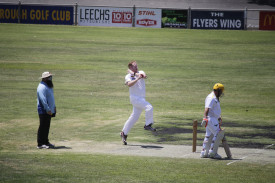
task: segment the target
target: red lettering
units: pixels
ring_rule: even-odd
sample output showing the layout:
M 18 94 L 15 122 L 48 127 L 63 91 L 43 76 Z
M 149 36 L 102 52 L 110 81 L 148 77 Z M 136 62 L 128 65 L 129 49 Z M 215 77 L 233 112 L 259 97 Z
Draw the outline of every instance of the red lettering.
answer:
M 153 26 L 157 25 L 157 21 L 156 20 L 146 19 L 140 19 L 142 20 L 137 20 L 137 24 L 139 25 L 146 26 Z
M 138 15 L 154 15 L 152 16 L 156 15 L 154 11 L 139 11 Z

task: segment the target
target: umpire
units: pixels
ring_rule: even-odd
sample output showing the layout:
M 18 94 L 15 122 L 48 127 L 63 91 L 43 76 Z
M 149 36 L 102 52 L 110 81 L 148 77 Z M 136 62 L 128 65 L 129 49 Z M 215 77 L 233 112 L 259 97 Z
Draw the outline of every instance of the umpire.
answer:
M 45 149 L 54 148 L 54 145 L 49 142 L 48 136 L 50 127 L 51 119 L 53 117 L 55 117 L 56 111 L 55 101 L 54 97 L 53 86 L 52 77 L 53 75 L 49 72 L 44 72 L 40 78 L 42 80 L 39 84 L 37 90 L 37 105 L 40 122 L 39 129 L 38 127 L 37 140 L 38 145 L 37 148 L 40 149 Z

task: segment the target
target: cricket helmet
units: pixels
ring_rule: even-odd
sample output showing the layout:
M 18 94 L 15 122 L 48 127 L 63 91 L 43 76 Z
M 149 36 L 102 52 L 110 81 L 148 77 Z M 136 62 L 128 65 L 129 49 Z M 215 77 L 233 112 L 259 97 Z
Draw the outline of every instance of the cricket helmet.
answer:
M 224 89 L 224 85 L 220 83 L 216 83 L 213 87 L 213 90 L 221 90 L 223 93 Z

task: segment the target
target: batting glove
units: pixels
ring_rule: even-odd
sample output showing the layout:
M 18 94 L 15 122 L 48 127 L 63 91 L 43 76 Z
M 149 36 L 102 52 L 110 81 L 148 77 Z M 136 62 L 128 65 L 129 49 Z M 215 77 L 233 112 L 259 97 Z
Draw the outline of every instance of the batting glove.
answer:
M 208 119 L 207 118 L 203 118 L 201 125 L 202 126 L 207 127 L 208 123 Z

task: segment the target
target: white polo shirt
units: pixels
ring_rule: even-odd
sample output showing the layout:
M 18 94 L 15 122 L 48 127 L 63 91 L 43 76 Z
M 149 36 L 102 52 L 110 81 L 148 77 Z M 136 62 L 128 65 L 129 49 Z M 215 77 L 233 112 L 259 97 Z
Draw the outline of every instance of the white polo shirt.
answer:
M 205 102 L 205 108 L 209 108 L 209 112 L 208 115 L 209 117 L 213 117 L 217 119 L 220 117 L 221 113 L 220 103 L 216 96 L 213 90 L 213 92 L 212 92 L 206 97 Z
M 129 91 L 130 97 L 133 96 L 141 97 L 145 98 L 146 91 L 145 86 L 145 80 L 142 78 L 136 82 L 133 86 L 129 87 Z M 132 81 L 138 78 L 138 76 L 136 76 L 132 77 L 131 74 L 127 74 L 125 77 L 125 85 L 128 82 Z

